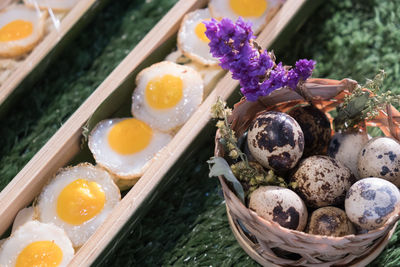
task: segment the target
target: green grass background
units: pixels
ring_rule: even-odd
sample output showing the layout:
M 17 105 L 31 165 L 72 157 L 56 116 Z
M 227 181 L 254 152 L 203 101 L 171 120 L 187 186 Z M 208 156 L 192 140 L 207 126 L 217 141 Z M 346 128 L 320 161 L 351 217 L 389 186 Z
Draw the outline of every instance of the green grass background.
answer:
M 0 190 L 5 186 L 118 64 L 177 0 L 121 0 L 111 2 L 81 33 L 48 69 L 45 76 L 29 89 L 17 104 L 9 111 L 9 115 L 1 119 L 0 137 Z M 213 153 L 213 137 L 209 136 L 204 146 L 198 148 L 193 155 L 179 171 L 173 182 L 157 202 L 104 266 L 171 266 L 189 265 L 194 266 L 258 266 L 238 245 L 229 228 L 225 213 L 225 208 L 217 180 L 208 178 L 208 167 L 205 162 Z M 313 76 L 338 79 L 349 77 L 364 83 L 366 78 L 371 78 L 382 68 L 388 73 L 384 88 L 400 93 L 400 0 L 389 1 L 367 0 L 329 0 L 324 3 L 283 47 L 275 47 L 278 59 L 289 65 L 299 58 L 313 58 L 318 62 Z M 400 253 L 399 228 L 384 251 L 370 266 L 400 266 Z

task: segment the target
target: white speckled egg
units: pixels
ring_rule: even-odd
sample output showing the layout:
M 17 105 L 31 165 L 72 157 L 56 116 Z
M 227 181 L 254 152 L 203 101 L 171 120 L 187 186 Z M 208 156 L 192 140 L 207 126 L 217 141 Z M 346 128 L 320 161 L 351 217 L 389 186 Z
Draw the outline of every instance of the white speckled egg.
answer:
M 393 183 L 399 187 L 400 185 L 400 144 L 395 140 L 391 138 L 387 137 L 377 137 L 379 138 L 374 138 L 369 141 L 360 152 L 358 158 L 358 171 L 360 178 L 371 177 L 379 177 L 387 180 Z
M 349 132 L 347 133 L 336 133 L 332 138 L 329 145 L 328 150 L 328 155 L 333 158 L 339 161 L 351 170 L 355 177 L 359 178 L 357 165 L 359 153 L 363 147 L 368 141 L 368 136 L 366 132 Z
M 249 208 L 253 210 L 261 217 L 267 220 L 275 222 L 286 228 L 301 231 L 305 228 L 308 216 L 307 208 L 301 198 L 296 193 L 289 189 L 276 186 L 261 186 L 250 195 Z
M 347 190 L 349 189 L 354 179 L 354 177 L 348 168 L 336 160 L 327 156 L 317 155 L 305 159 L 300 164 L 298 168 L 292 177 L 292 182 L 296 183 L 295 191 L 299 194 L 309 207 L 323 207 L 325 206 L 342 204 L 345 198 Z
M 380 178 L 373 177 L 359 180 L 350 188 L 346 196 L 345 204 L 345 208 L 347 215 L 352 222 L 360 227 L 361 229 L 370 230 L 378 228 L 385 224 L 390 217 L 399 212 L 400 208 L 400 193 L 397 187 L 390 182 Z
M 300 126 L 293 118 L 285 113 L 273 111 L 269 111 L 261 114 L 255 119 L 249 129 L 247 140 L 249 149 L 253 157 L 264 167 L 279 171 L 289 170 L 295 166 L 301 157 L 304 149 L 304 136 Z

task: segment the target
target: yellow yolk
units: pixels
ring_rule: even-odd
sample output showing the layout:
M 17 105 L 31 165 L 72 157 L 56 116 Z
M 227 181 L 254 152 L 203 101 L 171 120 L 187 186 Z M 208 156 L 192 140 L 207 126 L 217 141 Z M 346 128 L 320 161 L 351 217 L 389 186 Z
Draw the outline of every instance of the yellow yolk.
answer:
M 233 11 L 238 15 L 244 17 L 258 17 L 262 15 L 265 11 L 267 8 L 267 1 L 265 0 L 230 0 L 230 5 Z
M 200 40 L 204 42 L 208 42 L 207 43 L 210 41 L 206 35 L 205 34 L 206 28 L 203 22 L 199 22 L 196 26 L 195 29 L 195 33 Z
M 161 77 L 154 78 L 147 84 L 145 92 L 147 102 L 152 108 L 157 109 L 166 109 L 174 107 L 178 104 L 181 99 L 183 95 L 183 82 L 181 78 L 168 74 Z
M 141 151 L 148 146 L 152 138 L 153 134 L 152 129 L 145 123 L 139 120 L 133 118 L 124 120 L 114 125 L 110 131 L 108 135 L 108 142 L 111 148 L 116 152 L 123 155 L 127 155 L 136 153 Z
M 22 20 L 16 20 L 7 24 L 0 29 L 0 41 L 3 42 L 14 41 L 22 39 L 27 37 L 33 33 L 33 24 L 30 22 Z
M 101 212 L 105 204 L 106 199 L 105 194 L 101 187 L 98 183 L 89 181 L 84 179 L 77 179 L 66 186 L 61 192 L 57 201 L 57 215 L 64 221 L 73 225 L 79 225 L 91 219 Z
M 63 255 L 62 251 L 58 245 L 51 241 L 37 241 L 31 243 L 22 250 L 18 256 L 16 262 L 16 267 L 33 267 L 31 266 L 39 267 L 43 267 L 58 266 L 62 261 Z

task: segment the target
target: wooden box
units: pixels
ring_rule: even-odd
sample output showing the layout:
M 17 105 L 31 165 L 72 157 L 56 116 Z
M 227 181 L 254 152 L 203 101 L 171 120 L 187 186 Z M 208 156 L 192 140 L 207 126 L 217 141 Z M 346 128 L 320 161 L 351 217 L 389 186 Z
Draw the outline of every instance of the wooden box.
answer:
M 131 97 L 136 74 L 144 68 L 162 60 L 176 46 L 176 35 L 183 17 L 187 12 L 206 6 L 208 0 L 180 0 L 131 52 L 30 161 L 18 174 L 0 194 L 0 234 L 4 234 L 12 223 L 14 218 L 18 211 L 31 203 L 39 193 L 49 178 L 53 177 L 59 168 L 81 162 L 93 161 L 82 134 L 83 129 L 92 129 L 97 122 L 106 118 L 118 117 L 129 114 Z M 217 84 L 201 105 L 177 133 L 171 141 L 160 153 L 137 183 L 129 190 L 105 221 L 90 238 L 76 253 L 69 266 L 87 266 L 105 259 L 113 250 L 118 243 L 142 217 L 148 207 L 153 204 L 162 188 L 172 177 L 166 176 L 167 172 L 183 155 L 187 155 L 189 146 L 199 135 L 210 120 L 210 107 L 216 102 L 217 98 L 228 99 L 238 86 L 238 82 L 231 79 L 231 74 L 226 74 Z M 277 41 L 297 28 L 321 1 L 287 0 L 258 37 L 257 42 L 264 48 L 270 47 L 272 43 Z

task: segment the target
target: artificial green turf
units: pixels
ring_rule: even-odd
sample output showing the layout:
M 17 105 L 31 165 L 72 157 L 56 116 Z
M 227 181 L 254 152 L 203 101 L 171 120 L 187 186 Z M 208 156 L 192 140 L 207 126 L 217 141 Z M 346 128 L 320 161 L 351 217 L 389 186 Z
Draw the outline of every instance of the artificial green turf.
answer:
M 3 119 L 0 131 L 0 189 L 4 187 L 12 178 L 118 63 L 134 45 L 175 1 L 171 0 L 151 1 L 138 1 L 123 0 L 111 2 L 71 45 L 61 56 L 59 62 L 50 67 L 45 77 L 39 81 L 11 111 L 9 116 Z M 212 135 L 206 144 L 202 145 L 191 159 L 180 170 L 173 183 L 166 191 L 158 202 L 149 212 L 111 258 L 106 266 L 158 266 L 162 265 L 219 266 L 257 266 L 238 245 L 229 229 L 223 200 L 220 196 L 217 179 L 207 177 L 208 168 L 205 162 L 212 154 Z M 376 73 L 382 67 L 389 74 L 384 87 L 399 92 L 400 81 L 400 55 L 397 51 L 400 46 L 400 0 L 391 1 L 355 0 L 331 0 L 319 8 L 295 36 L 291 38 L 286 46 L 276 50 L 278 58 L 291 65 L 296 59 L 305 57 L 317 60 L 317 67 L 313 77 L 343 78 L 350 77 L 362 82 Z M 390 241 L 389 246 L 372 265 L 377 266 L 400 266 L 400 244 L 398 239 L 399 229 Z

